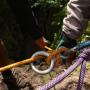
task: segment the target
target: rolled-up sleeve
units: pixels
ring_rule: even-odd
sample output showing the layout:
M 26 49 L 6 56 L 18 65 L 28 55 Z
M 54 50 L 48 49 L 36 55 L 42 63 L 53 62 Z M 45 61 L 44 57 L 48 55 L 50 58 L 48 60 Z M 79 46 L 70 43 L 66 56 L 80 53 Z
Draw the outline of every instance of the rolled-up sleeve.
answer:
M 70 0 L 67 5 L 67 16 L 64 18 L 63 23 L 63 27 L 62 27 L 64 32 L 71 38 L 73 39 L 77 39 L 82 35 L 84 30 L 86 30 L 88 21 L 89 21 L 90 17 L 90 0 Z

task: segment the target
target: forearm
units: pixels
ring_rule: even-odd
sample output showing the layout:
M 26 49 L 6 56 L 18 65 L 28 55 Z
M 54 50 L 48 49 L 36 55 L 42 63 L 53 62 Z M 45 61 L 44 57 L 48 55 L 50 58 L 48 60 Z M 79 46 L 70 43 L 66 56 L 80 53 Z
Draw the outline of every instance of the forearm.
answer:
M 67 17 L 65 17 L 63 21 L 64 25 L 63 26 L 63 30 L 67 35 L 68 36 L 73 39 L 77 39 L 78 38 L 82 35 L 84 30 L 86 29 L 88 21 L 90 17 L 90 10 L 89 12 L 90 8 L 90 0 L 70 0 L 68 4 L 67 5 Z

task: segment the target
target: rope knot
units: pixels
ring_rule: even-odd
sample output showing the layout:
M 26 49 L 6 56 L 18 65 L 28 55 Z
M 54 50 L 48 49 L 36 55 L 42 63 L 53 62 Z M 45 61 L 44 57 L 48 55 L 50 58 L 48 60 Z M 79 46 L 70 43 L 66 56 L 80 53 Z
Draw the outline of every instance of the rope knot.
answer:
M 79 58 L 83 58 L 85 60 L 90 60 L 90 49 L 88 48 L 86 48 L 86 50 L 85 48 L 79 56 Z

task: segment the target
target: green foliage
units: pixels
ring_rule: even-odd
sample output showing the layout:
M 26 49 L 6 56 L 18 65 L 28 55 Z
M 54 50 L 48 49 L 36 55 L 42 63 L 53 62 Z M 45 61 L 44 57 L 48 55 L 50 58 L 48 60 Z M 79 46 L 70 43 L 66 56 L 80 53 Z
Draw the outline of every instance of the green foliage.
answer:
M 32 0 L 30 1 L 32 5 L 32 7 L 35 7 L 40 4 L 46 6 L 44 5 L 50 4 L 55 5 L 53 6 L 58 5 L 62 5 L 66 4 L 67 0 Z
M 65 17 L 66 11 L 66 5 L 68 1 L 69 0 L 31 0 L 32 8 L 34 11 L 39 22 L 40 28 L 42 29 L 42 33 L 43 32 L 45 37 L 49 40 L 51 47 L 52 48 L 56 48 L 59 42 L 60 38 L 60 34 L 62 29 L 63 19 Z M 87 30 L 85 30 L 84 34 L 82 36 L 78 41 L 81 42 L 86 40 L 90 40 L 90 22 L 89 22 Z
M 90 20 L 88 23 L 88 26 L 81 38 L 80 37 L 79 42 L 83 42 L 84 41 L 90 40 Z
M 67 1 L 68 0 L 37 0 L 33 1 L 33 0 L 31 2 L 33 11 L 34 11 L 36 16 L 38 20 L 39 25 L 42 31 L 43 32 L 45 37 L 49 40 L 51 47 L 54 48 L 57 46 L 58 38 L 59 40 L 62 24 L 63 19 L 65 16 L 65 8 Z

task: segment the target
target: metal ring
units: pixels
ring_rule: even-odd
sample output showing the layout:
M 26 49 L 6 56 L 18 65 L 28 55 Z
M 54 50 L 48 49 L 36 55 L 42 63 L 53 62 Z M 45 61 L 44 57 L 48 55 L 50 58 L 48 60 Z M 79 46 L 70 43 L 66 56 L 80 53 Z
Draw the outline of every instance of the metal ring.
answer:
M 31 64 L 32 69 L 36 72 L 40 74 L 47 74 L 48 73 L 53 69 L 55 62 L 56 59 L 55 58 L 51 58 L 53 59 L 51 60 L 49 68 L 45 70 L 41 70 L 37 69 L 33 62 Z M 41 55 L 46 57 L 50 56 L 48 55 L 50 54 L 44 51 L 39 51 L 35 53 L 31 56 L 34 57 L 38 55 Z

